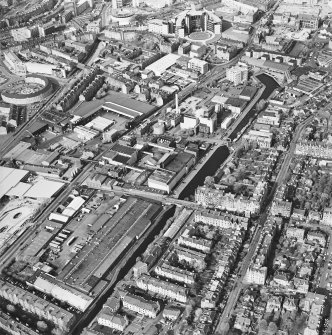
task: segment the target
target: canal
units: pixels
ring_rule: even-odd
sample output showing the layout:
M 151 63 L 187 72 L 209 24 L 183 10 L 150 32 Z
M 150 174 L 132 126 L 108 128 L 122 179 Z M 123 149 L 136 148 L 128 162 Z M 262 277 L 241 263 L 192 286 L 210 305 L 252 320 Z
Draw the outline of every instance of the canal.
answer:
M 160 219 L 160 221 L 151 228 L 144 240 L 134 253 L 129 256 L 126 263 L 119 272 L 112 286 L 108 288 L 107 293 L 103 295 L 103 298 L 98 301 L 90 313 L 80 321 L 76 328 L 71 331 L 70 334 L 77 335 L 81 334 L 83 327 L 85 327 L 89 324 L 113 291 L 115 286 L 120 279 L 122 279 L 136 262 L 136 258 L 142 254 L 153 240 L 154 236 L 158 235 L 165 225 L 168 218 L 172 217 L 174 213 L 174 207 L 171 207 Z M 201 169 L 180 194 L 178 199 L 184 199 L 193 196 L 197 187 L 203 185 L 206 177 L 214 175 L 220 166 L 226 159 L 229 155 L 229 150 L 227 146 L 218 147 L 215 152 L 206 162 Z M 275 89 L 279 86 L 274 79 L 264 74 L 257 76 L 257 77 L 266 87 L 260 99 L 267 99 L 273 91 Z M 238 132 L 240 132 L 244 126 L 246 126 L 250 119 L 254 117 L 256 111 L 254 106 L 239 125 L 230 136 L 232 139 L 236 137 Z
M 223 147 L 218 148 L 214 154 L 208 159 L 200 171 L 188 184 L 184 189 L 179 196 L 179 199 L 189 198 L 194 195 L 196 187 L 203 185 L 206 177 L 214 175 L 220 166 L 227 158 L 229 154 L 229 149 L 225 146 L 221 146 Z M 258 102 L 263 99 L 267 99 L 275 89 L 279 87 L 279 84 L 271 77 L 265 74 L 259 74 L 256 78 L 263 83 L 266 87 L 260 98 Z M 230 135 L 229 138 L 232 140 L 236 138 L 238 134 L 256 115 L 256 110 L 255 105 L 247 114 L 239 124 Z
M 92 322 L 96 315 L 102 308 L 103 305 L 111 294 L 112 294 L 116 285 L 130 270 L 136 263 L 136 259 L 144 253 L 148 246 L 161 231 L 165 227 L 167 220 L 173 216 L 175 211 L 175 206 L 170 206 L 169 208 L 164 210 L 160 216 L 151 226 L 147 231 L 145 236 L 141 236 L 141 241 L 136 241 L 140 244 L 134 252 L 130 253 L 130 252 L 125 256 L 121 260 L 119 259 L 117 264 L 113 266 L 113 272 L 115 272 L 116 266 L 120 266 L 120 269 L 116 276 L 113 280 L 113 284 L 107 288 L 106 292 L 102 294 L 102 298 L 100 298 L 87 315 L 83 315 L 82 319 L 79 322 L 71 332 L 69 332 L 69 335 L 81 335 L 84 328 L 88 326 Z M 125 259 L 125 266 L 123 264 Z
M 265 74 L 261 74 L 256 77 L 256 78 L 264 84 L 266 88 L 265 89 L 257 103 L 263 99 L 267 99 L 272 93 L 276 88 L 280 87 L 278 83 L 271 77 Z M 247 114 L 239 124 L 230 135 L 229 137 L 232 141 L 233 140 L 237 137 L 238 133 L 256 116 L 256 110 L 255 105 Z
M 188 184 L 179 195 L 179 199 L 183 200 L 186 198 L 190 198 L 195 193 L 195 189 L 199 186 L 203 186 L 206 176 L 213 176 L 220 166 L 225 160 L 229 154 L 229 150 L 227 146 L 219 146 L 214 153 L 205 163 L 200 170 Z

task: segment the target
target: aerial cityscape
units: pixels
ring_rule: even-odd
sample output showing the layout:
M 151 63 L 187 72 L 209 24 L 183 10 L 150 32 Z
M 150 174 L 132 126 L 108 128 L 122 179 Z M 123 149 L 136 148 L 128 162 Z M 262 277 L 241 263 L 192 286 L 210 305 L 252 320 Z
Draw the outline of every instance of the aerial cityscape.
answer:
M 0 0 L 0 335 L 332 335 L 332 0 Z

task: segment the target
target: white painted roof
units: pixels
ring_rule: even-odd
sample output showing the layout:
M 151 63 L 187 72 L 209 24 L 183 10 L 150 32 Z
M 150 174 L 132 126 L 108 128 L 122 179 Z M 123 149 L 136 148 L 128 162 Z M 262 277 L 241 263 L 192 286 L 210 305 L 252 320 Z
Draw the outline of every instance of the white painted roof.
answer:
M 50 198 L 60 190 L 64 185 L 64 183 L 55 181 L 48 180 L 44 179 L 37 182 L 24 194 L 25 197 L 38 198 Z
M 160 76 L 169 68 L 176 63 L 177 59 L 181 57 L 181 55 L 172 54 L 168 54 L 145 68 L 153 71 L 156 76 Z
M 20 197 L 24 196 L 25 193 L 30 189 L 32 185 L 27 183 L 19 182 L 18 184 L 9 190 L 6 194 L 8 196 L 15 196 Z
M 29 174 L 29 171 L 26 170 L 16 169 L 0 166 L 0 199 L 11 189 L 17 185 L 21 180 Z

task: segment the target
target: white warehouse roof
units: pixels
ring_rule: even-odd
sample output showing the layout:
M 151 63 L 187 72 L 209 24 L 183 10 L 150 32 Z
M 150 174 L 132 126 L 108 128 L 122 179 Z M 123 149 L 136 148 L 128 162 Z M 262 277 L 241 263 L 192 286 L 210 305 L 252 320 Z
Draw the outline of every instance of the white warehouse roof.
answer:
M 36 182 L 24 195 L 25 197 L 36 198 L 50 198 L 54 196 L 65 184 L 61 182 L 54 181 L 48 180 L 44 179 L 46 180 L 41 180 Z
M 171 53 L 161 58 L 155 62 L 145 68 L 152 71 L 153 71 L 156 76 L 160 76 L 168 69 L 173 65 L 175 64 L 177 60 L 182 56 L 180 55 L 173 54 Z
M 99 116 L 98 116 L 87 124 L 86 125 L 87 128 L 92 128 L 101 132 L 113 125 L 115 122 L 115 121 Z
M 51 213 L 49 216 L 49 220 L 52 221 L 60 222 L 65 223 L 67 223 L 69 219 L 69 217 L 58 213 Z
M 81 207 L 85 202 L 85 201 L 82 197 L 78 196 L 79 197 L 75 197 L 65 209 L 63 210 L 62 215 L 64 215 L 70 217 L 74 215 Z
M 18 184 L 9 190 L 6 194 L 8 196 L 10 196 L 23 197 L 26 192 L 30 189 L 32 185 L 27 183 L 21 182 L 18 183 Z
M 16 169 L 0 166 L 0 199 L 19 183 L 19 182 L 29 174 L 29 171 L 26 170 Z

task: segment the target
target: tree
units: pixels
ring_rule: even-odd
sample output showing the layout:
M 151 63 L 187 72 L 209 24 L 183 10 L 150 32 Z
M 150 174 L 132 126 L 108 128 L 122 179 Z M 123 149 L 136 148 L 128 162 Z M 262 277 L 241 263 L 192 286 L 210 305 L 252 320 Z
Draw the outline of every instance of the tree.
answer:
M 278 328 L 276 324 L 274 322 L 270 322 L 268 327 L 268 331 L 273 334 L 276 334 L 278 332 Z
M 244 155 L 246 151 L 244 147 L 240 147 L 236 152 L 235 154 L 237 158 L 240 158 L 244 156 L 242 155 Z
M 306 201 L 305 204 L 305 209 L 310 210 L 311 209 L 311 205 L 310 201 Z
M 8 304 L 7 306 L 6 304 L 6 309 L 11 312 L 15 312 L 16 310 L 15 306 L 10 304 Z
M 45 323 L 47 322 L 42 321 L 38 321 L 37 324 L 37 328 L 43 331 L 45 331 L 48 327 L 49 326 Z
M 53 335 L 64 335 L 65 333 L 65 331 L 58 328 L 54 328 L 51 333 Z
M 207 186 L 211 186 L 209 187 L 213 186 L 214 182 L 215 183 L 214 177 L 212 176 L 207 176 L 205 179 L 204 185 L 205 184 Z
M 235 181 L 236 183 L 236 178 L 233 176 L 229 176 L 227 179 L 227 183 L 231 184 L 229 185 L 234 185 Z
M 232 330 L 231 328 L 227 334 L 230 335 L 240 335 L 243 333 L 238 329 L 233 328 Z
M 268 326 L 268 324 L 266 320 L 264 319 L 262 319 L 259 324 L 259 326 L 258 326 L 260 331 L 265 330 L 267 330 Z
M 242 180 L 246 178 L 248 175 L 248 171 L 242 170 L 243 169 L 239 170 L 238 175 L 238 180 Z
M 202 309 L 201 308 L 197 308 L 195 311 L 195 320 L 198 320 L 202 313 Z
M 266 105 L 266 101 L 263 99 L 261 99 L 257 104 L 256 106 L 256 110 L 259 112 L 263 110 L 264 109 Z
M 274 314 L 273 319 L 273 321 L 275 322 L 279 322 L 278 321 L 280 317 L 280 312 L 278 311 Z

